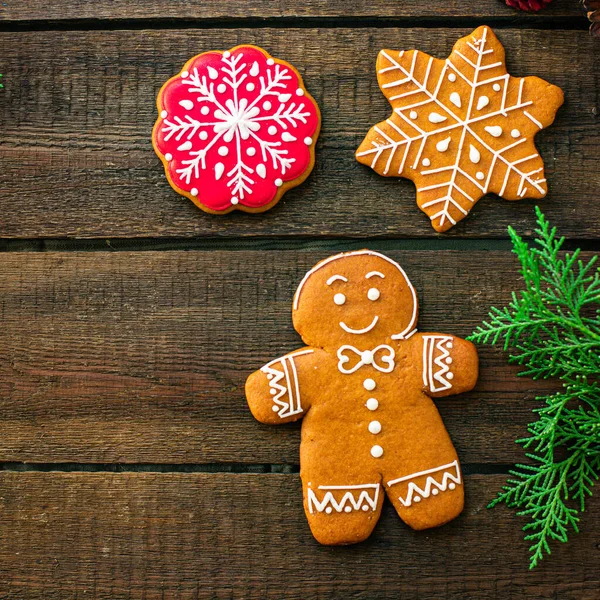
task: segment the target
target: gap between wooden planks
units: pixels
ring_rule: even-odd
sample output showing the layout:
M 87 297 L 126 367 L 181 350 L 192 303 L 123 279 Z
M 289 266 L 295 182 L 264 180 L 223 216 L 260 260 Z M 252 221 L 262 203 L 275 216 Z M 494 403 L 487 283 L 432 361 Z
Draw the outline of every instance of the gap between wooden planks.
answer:
M 43 253 L 3 253 L 0 271 L 0 461 L 51 463 L 228 463 L 298 464 L 299 426 L 271 427 L 258 424 L 249 413 L 243 390 L 246 376 L 270 360 L 303 345 L 291 324 L 291 303 L 294 290 L 307 269 L 334 251 L 243 251 Z M 491 305 L 502 306 L 520 285 L 516 259 L 510 252 L 404 251 L 385 252 L 403 266 L 420 296 L 420 329 L 466 336 L 485 318 Z M 436 402 L 464 463 L 508 464 L 523 459 L 523 451 L 513 440 L 523 436 L 538 394 L 559 389 L 558 381 L 537 382 L 517 377 L 518 367 L 509 365 L 503 352 L 481 347 L 481 378 L 474 392 Z
M 134 0 L 95 0 L 91 3 L 84 0 L 56 0 L 50 3 L 39 3 L 16 1 L 5 2 L 0 9 L 0 18 L 6 22 L 17 22 L 22 20 L 41 21 L 61 21 L 88 19 L 119 20 L 144 19 L 187 19 L 199 21 L 206 19 L 233 19 L 292 17 L 296 18 L 317 17 L 400 17 L 473 18 L 502 17 L 517 21 L 538 23 L 556 17 L 583 17 L 583 10 L 575 0 L 556 0 L 545 10 L 539 14 L 519 12 L 506 6 L 501 0 L 480 0 L 476 3 L 457 0 L 438 2 L 423 2 L 419 0 L 382 0 L 378 2 L 367 0 L 287 0 L 280 2 L 269 0 L 251 0 L 228 2 L 220 0 L 148 0 L 142 4 Z
M 2 205 L 0 238 L 95 237 L 129 238 L 281 236 L 423 237 L 437 239 L 427 217 L 416 207 L 414 184 L 405 180 L 381 177 L 354 160 L 354 151 L 370 126 L 389 115 L 389 106 L 377 86 L 374 65 L 381 48 L 416 48 L 445 58 L 457 39 L 472 29 L 367 28 L 305 29 L 259 29 L 235 29 L 136 31 L 61 31 L 0 33 L 0 71 L 5 74 L 0 104 L 3 138 L 0 148 Z M 151 146 L 150 132 L 156 116 L 155 99 L 159 87 L 195 53 L 252 42 L 293 63 L 301 72 L 323 111 L 323 129 L 317 148 L 316 170 L 303 185 L 287 194 L 275 209 L 260 215 L 233 214 L 226 217 L 208 216 L 171 190 Z M 516 76 L 538 75 L 563 88 L 567 98 L 553 126 L 537 137 L 550 183 L 550 194 L 540 202 L 550 220 L 560 225 L 562 234 L 575 239 L 600 239 L 600 203 L 596 202 L 600 185 L 597 103 L 599 46 L 585 31 L 497 30 L 506 47 L 509 70 Z M 453 228 L 446 238 L 505 237 L 509 223 L 524 231 L 533 225 L 533 201 L 509 202 L 487 196 L 474 208 L 470 216 Z
M 598 563 L 600 556 L 600 505 L 594 497 L 583 515 L 582 533 L 574 535 L 568 546 L 558 544 L 539 569 L 528 573 L 527 546 L 514 513 L 502 507 L 489 511 L 485 507 L 503 483 L 504 476 L 469 476 L 465 478 L 467 501 L 463 515 L 444 527 L 415 533 L 402 524 L 387 501 L 379 524 L 367 542 L 356 546 L 332 548 L 320 546 L 313 540 L 303 513 L 299 475 L 40 473 L 17 474 L 0 472 L 0 596 L 5 600 L 73 600 L 87 597 L 128 600 L 243 598 L 301 600 L 364 598 L 393 599 L 441 598 L 461 600 L 531 600 L 552 597 L 568 600 L 594 599 L 600 586 Z

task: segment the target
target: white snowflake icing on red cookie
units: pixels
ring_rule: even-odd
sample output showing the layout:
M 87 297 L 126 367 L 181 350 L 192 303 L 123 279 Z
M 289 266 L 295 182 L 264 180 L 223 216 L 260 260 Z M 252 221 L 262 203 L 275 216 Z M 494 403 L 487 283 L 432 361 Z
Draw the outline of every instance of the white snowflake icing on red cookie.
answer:
M 258 47 L 245 45 L 223 52 L 206 52 L 188 61 L 181 73 L 167 82 L 160 91 L 158 98 L 159 117 L 153 130 L 153 143 L 156 151 L 163 161 L 169 182 L 178 192 L 190 198 L 201 208 L 210 212 L 228 212 L 235 208 L 250 211 L 266 210 L 277 202 L 285 190 L 301 183 L 311 171 L 314 163 L 314 147 L 320 128 L 320 113 L 315 101 L 306 91 L 300 76 L 290 64 L 274 59 Z

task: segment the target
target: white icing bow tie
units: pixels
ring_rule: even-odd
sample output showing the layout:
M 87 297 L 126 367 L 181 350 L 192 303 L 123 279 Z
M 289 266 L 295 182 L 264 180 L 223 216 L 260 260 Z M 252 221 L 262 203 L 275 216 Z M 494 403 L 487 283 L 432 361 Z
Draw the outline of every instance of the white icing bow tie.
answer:
M 377 370 L 381 372 L 388 373 L 394 369 L 395 363 L 394 361 L 395 353 L 392 347 L 383 343 L 372 350 L 360 351 L 352 346 L 348 345 L 344 345 L 339 348 L 337 354 L 339 359 L 338 366 L 339 371 L 345 374 L 352 374 L 364 365 L 371 365 Z M 348 369 L 345 365 L 348 363 L 354 363 Z

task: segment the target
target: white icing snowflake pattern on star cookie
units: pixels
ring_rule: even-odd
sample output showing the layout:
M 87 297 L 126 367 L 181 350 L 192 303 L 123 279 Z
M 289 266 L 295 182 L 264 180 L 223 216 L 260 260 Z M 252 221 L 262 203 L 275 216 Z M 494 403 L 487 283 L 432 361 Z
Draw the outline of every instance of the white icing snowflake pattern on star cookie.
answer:
M 163 158 L 171 184 L 212 212 L 226 212 L 233 207 L 256 209 L 271 203 L 285 183 L 303 179 L 312 167 L 314 147 L 320 124 L 319 112 L 315 102 L 306 92 L 299 76 L 287 63 L 278 62 L 257 47 L 241 46 L 225 52 L 209 52 L 198 56 L 187 63 L 180 75 L 167 82 L 159 96 L 160 117 L 155 128 L 153 138 L 156 150 Z
M 514 78 L 506 71 L 503 48 L 491 30 L 484 26 L 458 41 L 448 59 L 439 60 L 419 51 L 381 51 L 377 62 L 380 87 L 392 106 L 393 114 L 389 119 L 373 127 L 357 151 L 357 159 L 383 175 L 408 177 L 417 184 L 417 204 L 429 216 L 435 230 L 445 231 L 467 215 L 475 203 L 489 191 L 509 199 L 528 197 L 541 198 L 547 193 L 542 160 L 533 143 L 534 134 L 551 123 L 564 98 L 560 89 L 534 77 Z

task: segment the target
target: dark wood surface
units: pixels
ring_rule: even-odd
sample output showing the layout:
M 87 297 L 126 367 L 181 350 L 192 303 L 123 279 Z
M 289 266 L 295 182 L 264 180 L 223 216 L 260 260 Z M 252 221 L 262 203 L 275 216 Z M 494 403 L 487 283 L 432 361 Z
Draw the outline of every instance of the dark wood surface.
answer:
M 302 274 L 332 250 L 318 251 L 231 251 L 7 254 L 0 269 L 3 327 L 0 331 L 0 461 L 194 463 L 233 462 L 298 464 L 299 425 L 274 428 L 258 424 L 249 415 L 243 392 L 246 375 L 270 360 L 303 345 L 291 323 L 291 296 Z M 401 263 L 420 294 L 421 328 L 467 336 L 486 315 L 490 304 L 507 302 L 510 290 L 519 285 L 515 258 L 506 252 L 420 251 L 385 251 Z M 507 463 L 519 460 L 523 453 L 512 441 L 522 435 L 537 393 L 556 387 L 554 383 L 517 379 L 518 367 L 508 365 L 502 351 L 483 347 L 481 379 L 473 393 L 438 400 L 437 404 L 465 463 Z
M 308 530 L 300 501 L 302 493 L 297 475 L 279 474 L 4 473 L 0 475 L 0 508 L 4 516 L 0 534 L 0 571 L 18 573 L 3 599 L 65 600 L 100 597 L 115 600 L 211 599 L 248 598 L 284 600 L 376 598 L 394 600 L 407 598 L 467 600 L 519 600 L 526 599 L 597 600 L 600 586 L 598 535 L 590 525 L 569 545 L 557 549 L 552 558 L 556 566 L 531 573 L 526 570 L 527 549 L 513 513 L 504 508 L 494 511 L 492 519 L 484 504 L 504 480 L 502 476 L 468 476 L 466 509 L 458 519 L 443 528 L 419 533 L 405 527 L 387 503 L 372 538 L 359 546 L 336 548 L 319 546 Z M 600 519 L 600 503 L 596 503 L 586 516 L 591 523 Z
M 354 159 L 354 152 L 371 125 L 390 115 L 389 105 L 377 87 L 374 70 L 377 51 L 386 46 L 418 47 L 437 56 L 447 56 L 457 38 L 470 32 L 471 27 L 427 29 L 412 28 L 250 29 L 95 31 L 0 32 L 5 89 L 0 114 L 3 125 L 0 180 L 4 209 L 0 223 L 1 238 L 92 237 L 179 237 L 214 236 L 231 238 L 266 236 L 438 237 L 427 218 L 416 206 L 413 182 L 380 176 Z M 162 83 L 181 68 L 189 56 L 209 49 L 230 47 L 244 42 L 262 45 L 275 55 L 289 60 L 304 74 L 307 86 L 323 110 L 323 128 L 317 147 L 319 160 L 307 182 L 287 194 L 274 209 L 258 216 L 235 212 L 217 220 L 171 190 L 151 145 L 150 133 L 156 116 L 155 96 Z M 600 187 L 599 121 L 597 114 L 599 81 L 597 44 L 586 30 L 498 29 L 498 35 L 508 48 L 508 65 L 514 75 L 538 75 L 563 88 L 567 97 L 554 125 L 537 136 L 551 188 L 544 203 L 549 218 L 561 224 L 563 234 L 573 238 L 600 238 L 600 202 L 588 201 L 584 211 L 578 209 L 582 198 L 592 198 Z M 533 201 L 508 202 L 490 195 L 480 201 L 469 216 L 444 237 L 504 238 L 509 223 L 524 229 L 530 226 Z
M 537 75 L 564 88 L 566 99 L 554 125 L 536 138 L 547 168 L 551 191 L 541 205 L 572 248 L 583 245 L 586 258 L 600 250 L 600 43 L 591 40 L 578 0 L 556 0 L 541 14 L 519 13 L 498 0 L 271 1 L 161 0 L 57 0 L 53 2 L 6 0 L 0 3 L 0 69 L 5 87 L 0 97 L 0 311 L 0 600 L 160 599 L 523 600 L 600 600 L 600 500 L 595 496 L 582 516 L 581 531 L 529 573 L 521 519 L 505 508 L 485 509 L 523 453 L 513 440 L 524 435 L 537 395 L 557 389 L 557 382 L 522 379 L 500 349 L 480 348 L 481 378 L 473 393 L 436 401 L 466 472 L 467 507 L 459 519 L 440 529 L 415 534 L 387 506 L 371 539 L 355 547 L 325 548 L 314 542 L 303 515 L 298 469 L 299 425 L 268 427 L 256 423 L 248 412 L 242 388 L 247 375 L 265 362 L 302 344 L 291 324 L 291 298 L 300 278 L 316 261 L 336 252 L 368 246 L 400 261 L 420 294 L 420 327 L 467 336 L 494 305 L 503 305 L 521 282 L 505 229 L 511 224 L 528 236 L 534 224 L 532 201 L 512 203 L 488 196 L 449 234 L 437 235 L 415 205 L 412 182 L 382 178 L 355 162 L 352 154 L 368 128 L 390 110 L 375 81 L 374 62 L 381 47 L 417 48 L 443 58 L 457 39 L 482 23 L 491 24 L 506 46 L 509 70 L 515 75 Z M 208 216 L 170 190 L 150 142 L 157 90 L 192 54 L 252 42 L 297 66 L 324 113 L 314 174 L 265 215 Z
M 583 10 L 577 1 L 557 0 L 540 16 L 533 13 L 518 14 L 499 0 L 480 0 L 474 3 L 461 0 L 445 0 L 439 3 L 416 0 L 382 0 L 375 2 L 368 0 L 296 0 L 254 0 L 226 2 L 219 0 L 147 0 L 142 3 L 135 0 L 54 0 L 50 2 L 33 2 L 26 0 L 8 0 L 0 7 L 0 16 L 7 21 L 64 21 L 85 19 L 96 20 L 101 19 L 112 20 L 185 19 L 195 21 L 205 19 L 243 19 L 294 18 L 403 17 L 418 20 L 424 17 L 449 18 L 502 18 L 517 22 L 537 22 L 558 17 L 581 17 Z

